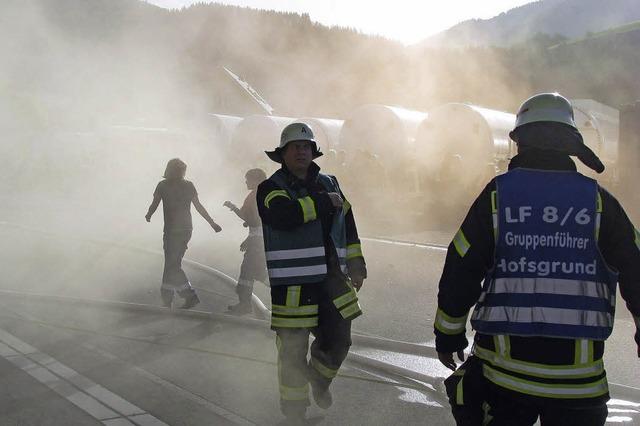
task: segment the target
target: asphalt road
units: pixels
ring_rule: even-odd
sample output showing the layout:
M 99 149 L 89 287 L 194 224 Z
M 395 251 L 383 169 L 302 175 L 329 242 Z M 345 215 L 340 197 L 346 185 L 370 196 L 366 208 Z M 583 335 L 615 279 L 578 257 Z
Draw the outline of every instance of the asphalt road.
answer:
M 117 421 L 148 415 L 168 424 L 222 424 L 245 421 L 256 424 L 276 424 L 280 418 L 277 408 L 273 334 L 210 321 L 204 322 L 158 314 L 127 313 L 96 307 L 1 298 L 0 343 L 5 332 L 141 409 L 128 412 L 114 410 L 119 417 L 92 418 L 96 421 L 116 425 Z M 162 258 L 157 254 L 123 248 L 134 247 L 161 252 L 161 220 L 147 224 L 132 212 L 101 209 L 75 202 L 49 202 L 43 216 L 40 199 L 22 198 L 0 220 L 25 225 L 30 229 L 0 226 L 0 289 L 158 305 Z M 437 283 L 445 251 L 366 241 L 363 246 L 370 274 L 360 295 L 365 314 L 354 323 L 354 328 L 364 333 L 399 340 L 432 344 L 432 323 L 436 308 Z M 410 424 L 452 424 L 448 411 L 435 406 L 429 395 L 408 387 L 397 387 L 369 372 L 353 369 L 336 382 L 337 403 L 328 414 L 313 408 L 313 415 L 325 414 L 324 424 L 392 424 L 401 421 Z M 85 411 L 70 401 L 65 386 L 83 390 L 69 381 L 59 393 L 46 383 L 29 373 L 45 366 L 24 353 L 6 354 L 0 360 L 0 372 L 12 386 L 4 387 L 0 408 L 1 424 L 92 424 Z M 640 378 L 635 373 L 638 362 L 631 319 L 622 302 L 618 304 L 615 332 L 607 344 L 606 363 L 610 382 L 621 385 L 613 388 L 626 403 L 613 401 L 611 421 L 628 422 L 638 419 Z M 196 217 L 194 235 L 186 257 L 215 267 L 236 278 L 241 258 L 238 246 L 246 232 L 234 218 L 218 212 L 213 214 L 225 230 L 216 235 Z M 187 270 L 193 286 L 203 289 L 203 302 L 197 309 L 221 313 L 235 298 L 233 291 L 204 272 L 191 268 Z M 410 357 L 395 356 L 390 362 L 438 377 L 447 373 L 436 363 Z M 446 242 L 447 231 L 420 234 L 422 241 Z M 268 304 L 267 288 L 257 284 L 256 293 Z M 114 242 L 107 245 L 89 240 Z M 52 419 L 45 413 L 56 413 Z
M 168 313 L 166 309 L 136 310 L 31 296 L 25 297 L 4 292 L 0 301 L 0 374 L 7 382 L 0 394 L 0 423 L 4 425 L 137 424 L 145 425 L 276 424 L 282 419 L 278 409 L 274 335 L 267 327 L 248 327 L 209 317 L 189 317 Z M 114 300 L 150 305 L 159 304 L 157 276 L 162 264 L 161 256 L 118 246 L 62 237 L 3 225 L 0 229 L 0 237 L 13 243 L 1 245 L 2 290 L 95 300 Z M 406 381 L 399 383 L 349 364 L 334 385 L 335 405 L 326 413 L 313 406 L 309 413 L 326 424 L 362 424 L 385 425 L 399 421 L 410 424 L 452 424 L 448 412 L 416 384 Z M 196 309 L 220 313 L 234 297 L 233 291 L 211 275 L 194 268 L 186 268 L 193 285 L 199 288 L 203 303 Z

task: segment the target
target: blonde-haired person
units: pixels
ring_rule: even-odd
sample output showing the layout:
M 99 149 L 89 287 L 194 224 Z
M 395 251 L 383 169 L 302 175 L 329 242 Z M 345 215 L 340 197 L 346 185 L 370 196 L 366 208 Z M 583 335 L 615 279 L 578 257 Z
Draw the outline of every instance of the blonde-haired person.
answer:
M 186 173 L 187 165 L 177 157 L 168 161 L 162 180 L 158 184 L 153 195 L 153 200 L 145 217 L 149 223 L 161 200 L 163 204 L 164 222 L 163 246 L 165 258 L 161 289 L 161 295 L 164 306 L 171 307 L 175 291 L 184 299 L 183 309 L 189 309 L 201 302 L 182 268 L 181 263 L 188 246 L 193 231 L 191 212 L 192 203 L 197 211 L 211 226 L 215 232 L 220 232 L 222 228 L 215 223 L 199 200 L 195 185 L 184 178 Z
M 243 225 L 249 228 L 249 233 L 246 239 L 241 243 L 240 248 L 244 255 L 240 270 L 240 274 L 236 289 L 239 299 L 239 303 L 228 307 L 228 312 L 237 315 L 242 315 L 252 312 L 251 298 L 253 291 L 254 281 L 259 281 L 268 284 L 266 265 L 262 232 L 262 225 L 258 210 L 256 198 L 256 192 L 258 185 L 267 179 L 266 173 L 261 168 L 255 168 L 247 171 L 245 175 L 246 186 L 249 192 L 240 208 L 230 201 L 225 201 L 224 206 L 228 208 L 244 221 Z

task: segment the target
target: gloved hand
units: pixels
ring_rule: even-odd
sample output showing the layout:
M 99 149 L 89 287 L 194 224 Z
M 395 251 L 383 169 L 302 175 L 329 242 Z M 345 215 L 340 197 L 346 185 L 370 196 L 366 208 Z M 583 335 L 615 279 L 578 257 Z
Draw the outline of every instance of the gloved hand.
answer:
M 457 365 L 455 361 L 452 353 L 438 352 L 438 358 L 441 363 L 446 367 L 455 372 Z M 460 361 L 464 362 L 465 359 L 463 350 L 457 351 L 457 355 Z
M 353 274 L 350 276 L 352 284 L 356 291 L 359 291 L 363 284 L 365 277 L 359 274 Z
M 220 232 L 222 229 L 217 223 L 213 222 L 210 224 L 212 228 L 213 228 L 216 233 Z
M 356 257 L 347 261 L 348 274 L 354 287 L 358 291 L 362 286 L 364 281 L 367 277 L 367 273 L 366 266 L 362 257 Z

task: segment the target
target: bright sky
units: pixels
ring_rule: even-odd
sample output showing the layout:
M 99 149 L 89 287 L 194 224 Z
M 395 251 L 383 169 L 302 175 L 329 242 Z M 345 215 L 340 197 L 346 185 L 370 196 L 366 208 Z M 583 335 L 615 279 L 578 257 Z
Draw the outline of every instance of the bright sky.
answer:
M 365 33 L 376 34 L 399 40 L 407 44 L 412 44 L 465 20 L 474 18 L 487 19 L 513 8 L 537 0 L 380 0 L 376 1 L 358 0 L 219 0 L 215 2 L 261 9 L 307 13 L 312 20 L 328 26 L 336 25 L 355 28 Z M 202 0 L 145 0 L 150 3 L 169 8 L 180 8 Z

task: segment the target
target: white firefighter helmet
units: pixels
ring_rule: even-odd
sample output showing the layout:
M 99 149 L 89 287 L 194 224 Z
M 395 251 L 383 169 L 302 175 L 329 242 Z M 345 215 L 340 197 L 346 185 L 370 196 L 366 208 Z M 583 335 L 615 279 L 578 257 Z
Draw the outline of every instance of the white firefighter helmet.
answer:
M 307 124 L 299 122 L 295 122 L 286 126 L 282 131 L 279 145 L 274 151 L 265 151 L 268 157 L 275 162 L 282 163 L 281 151 L 291 142 L 298 141 L 307 141 L 311 143 L 314 159 L 323 155 L 318 149 L 312 129 Z
M 569 100 L 558 93 L 543 93 L 532 96 L 523 103 L 517 113 L 515 127 L 510 133 L 510 137 L 521 147 L 530 147 L 547 150 L 557 151 L 576 156 L 583 163 L 598 173 L 602 173 L 605 167 L 595 153 L 584 144 L 583 138 L 576 126 L 573 108 Z M 535 132 L 535 136 L 531 136 L 531 131 Z
M 574 117 L 574 113 L 573 108 L 569 100 L 557 93 L 542 93 L 533 96 L 525 101 L 517 112 L 515 129 L 523 125 L 535 122 L 555 122 L 562 123 L 577 129 Z

